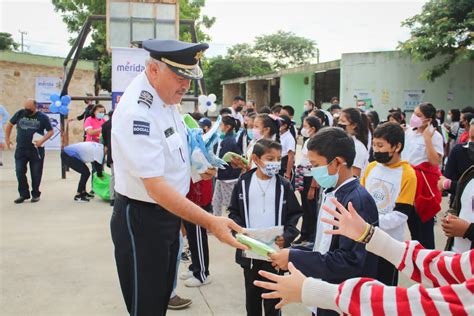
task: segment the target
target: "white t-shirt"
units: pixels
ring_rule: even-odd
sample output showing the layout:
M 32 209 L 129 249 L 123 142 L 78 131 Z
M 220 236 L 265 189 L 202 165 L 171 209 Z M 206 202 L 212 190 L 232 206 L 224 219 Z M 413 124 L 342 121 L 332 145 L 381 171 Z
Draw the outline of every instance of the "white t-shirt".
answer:
M 463 219 L 470 223 L 474 222 L 474 179 L 471 179 L 467 185 L 466 185 L 464 190 L 461 196 L 461 209 L 459 214 L 459 218 Z M 470 250 L 471 245 L 471 241 L 465 238 L 459 237 L 455 237 L 453 245 L 452 250 L 457 253 L 462 253 Z
M 288 152 L 291 151 L 295 152 L 296 144 L 296 142 L 290 131 L 287 131 L 280 136 L 280 141 L 282 148 L 282 158 L 288 155 Z
M 363 175 L 367 166 L 369 162 L 369 153 L 365 145 L 354 136 L 352 136 L 355 146 L 355 151 L 356 153 L 354 161 L 353 166 L 354 167 L 361 169 L 361 176 Z
M 407 161 L 411 164 L 415 166 L 428 161 L 427 153 L 424 138 L 422 134 L 409 128 L 405 133 L 405 143 L 404 148 L 402 152 L 402 159 Z M 442 155 L 444 154 L 443 139 L 440 133 L 436 131 L 435 132 L 432 137 L 432 141 L 434 148 L 437 153 Z
M 248 221 L 248 228 L 262 228 L 275 226 L 275 219 L 276 213 L 275 206 L 276 196 L 275 198 L 276 190 L 276 176 L 268 180 L 259 180 L 255 172 L 252 176 L 249 189 L 249 208 L 248 212 L 249 216 Z
M 130 83 L 125 91 L 113 115 L 112 134 L 112 141 L 115 178 L 115 190 L 121 194 L 133 199 L 152 203 L 156 203 L 148 194 L 141 178 L 164 177 L 168 184 L 184 196 L 188 193 L 191 176 L 191 169 L 187 143 L 187 131 L 181 116 L 176 105 L 165 105 L 149 82 L 144 71 Z
M 242 114 L 236 111 L 231 107 L 228 108 L 230 109 L 232 113 L 231 115 L 234 119 L 238 119 L 241 123 L 241 125 L 242 127 L 244 123 L 244 119 L 242 115 Z
M 300 164 L 304 169 L 303 170 L 303 176 L 307 177 L 311 176 L 311 168 L 312 166 L 309 160 L 308 155 L 307 142 L 308 144 L 309 139 L 307 139 L 304 143 L 302 147 L 301 155 L 301 159 Z
M 80 160 L 85 163 L 90 163 L 94 161 L 101 163 L 103 162 L 104 154 L 104 147 L 102 144 L 94 142 L 82 142 L 80 143 L 72 144 L 64 148 L 64 151 L 68 156 L 76 158 Z

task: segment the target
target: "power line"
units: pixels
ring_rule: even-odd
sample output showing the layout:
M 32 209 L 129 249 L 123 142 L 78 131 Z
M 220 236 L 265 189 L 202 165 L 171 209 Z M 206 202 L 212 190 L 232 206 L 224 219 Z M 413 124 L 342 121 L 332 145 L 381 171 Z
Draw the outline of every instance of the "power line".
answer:
M 22 54 L 24 51 L 24 47 L 29 47 L 29 45 L 24 44 L 24 35 L 25 35 L 29 34 L 25 31 L 18 30 L 21 35 L 21 50 Z

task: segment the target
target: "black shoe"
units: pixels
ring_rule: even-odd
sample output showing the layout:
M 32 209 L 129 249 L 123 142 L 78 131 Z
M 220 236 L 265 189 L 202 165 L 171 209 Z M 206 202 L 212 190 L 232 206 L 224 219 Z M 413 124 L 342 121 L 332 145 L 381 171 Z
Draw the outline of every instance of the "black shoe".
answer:
M 21 196 L 15 200 L 14 201 L 15 204 L 20 204 L 24 202 L 24 201 L 29 199 L 30 198 L 26 198 Z
M 110 206 L 113 207 L 114 205 L 114 199 L 110 200 Z
M 91 201 L 87 198 L 86 194 L 88 193 L 84 193 L 76 195 L 75 194 L 74 201 L 81 202 L 87 202 Z
M 31 203 L 35 203 L 40 201 L 40 197 L 34 197 L 31 199 Z
M 93 199 L 95 197 L 94 193 L 95 195 L 94 191 L 91 190 L 89 193 L 85 192 L 84 191 L 85 196 L 89 199 Z
M 300 245 L 307 242 L 308 241 L 300 237 L 300 238 L 296 240 L 291 244 L 294 245 Z

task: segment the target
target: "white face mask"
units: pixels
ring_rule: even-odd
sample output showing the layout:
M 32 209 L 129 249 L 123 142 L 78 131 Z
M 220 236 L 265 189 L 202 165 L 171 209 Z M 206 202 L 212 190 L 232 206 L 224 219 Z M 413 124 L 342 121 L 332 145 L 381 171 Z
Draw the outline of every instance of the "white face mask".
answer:
M 278 174 L 281 168 L 281 161 L 262 161 L 264 165 L 265 166 L 261 167 L 259 166 L 262 172 L 266 175 L 270 177 L 272 177 Z
M 304 105 L 304 110 L 307 111 L 311 111 L 312 110 L 312 106 L 308 104 L 309 105 Z
M 309 132 L 306 128 L 302 128 L 301 133 L 302 136 L 306 138 L 309 138 L 310 137 L 310 133 Z

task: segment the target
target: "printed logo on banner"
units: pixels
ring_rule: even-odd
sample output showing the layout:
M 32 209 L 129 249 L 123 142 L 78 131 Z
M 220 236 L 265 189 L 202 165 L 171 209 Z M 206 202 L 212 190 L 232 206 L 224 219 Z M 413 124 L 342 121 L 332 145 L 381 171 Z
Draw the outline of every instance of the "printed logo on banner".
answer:
M 141 73 L 145 68 L 145 66 L 141 64 L 137 63 L 131 63 L 130 61 L 126 61 L 126 63 L 124 64 L 119 64 L 116 66 L 116 70 L 119 72 L 132 72 Z
M 139 121 L 133 121 L 133 134 L 136 135 L 144 135 L 149 136 L 150 132 L 150 124 L 149 122 Z

